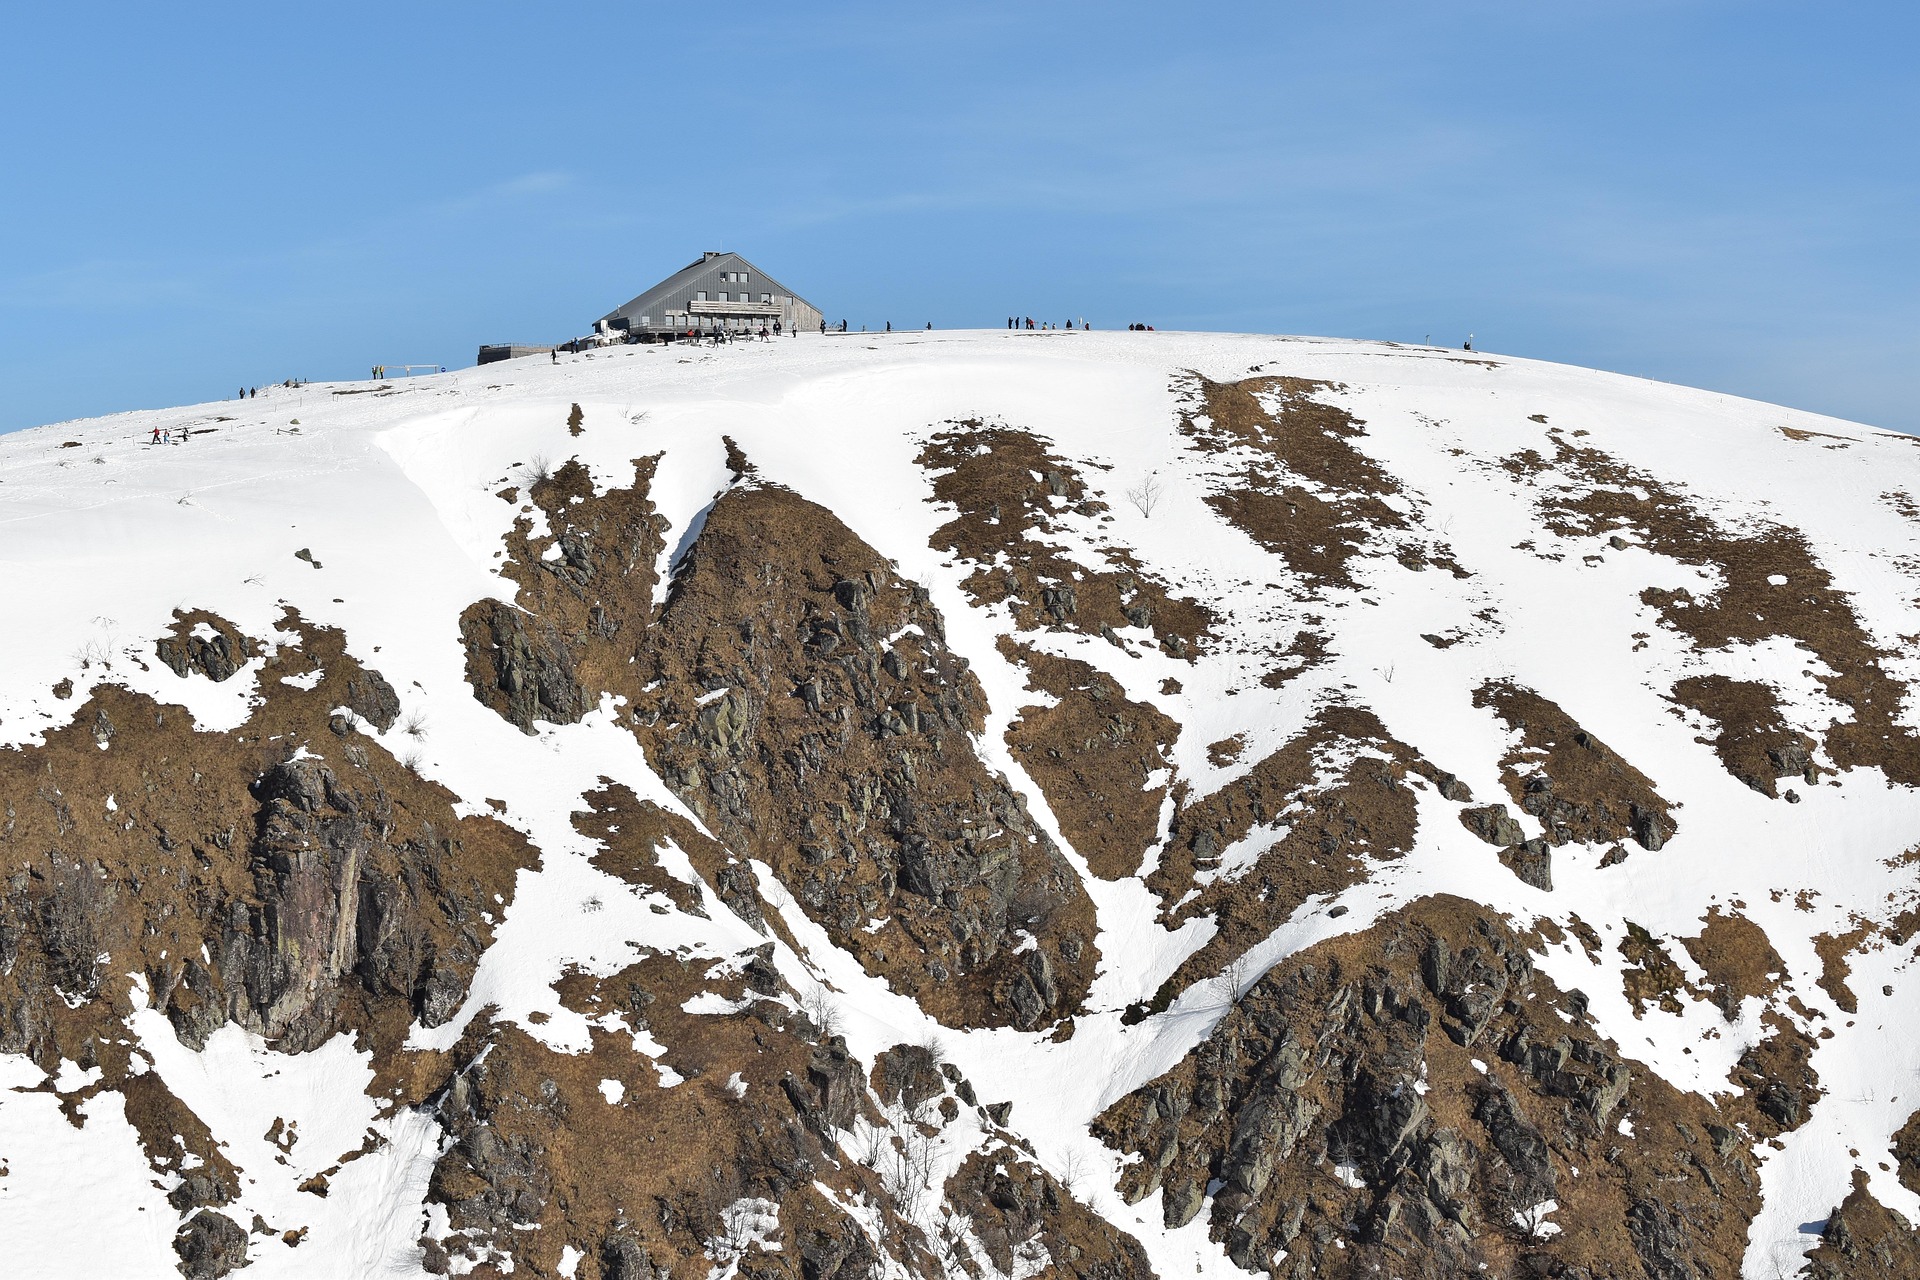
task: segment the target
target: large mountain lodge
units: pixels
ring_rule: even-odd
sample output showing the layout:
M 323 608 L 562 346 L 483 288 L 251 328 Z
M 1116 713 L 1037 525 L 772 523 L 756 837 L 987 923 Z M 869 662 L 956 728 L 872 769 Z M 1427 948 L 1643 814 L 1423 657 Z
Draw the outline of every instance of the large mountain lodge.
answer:
M 593 323 L 593 335 L 560 346 L 652 341 L 683 335 L 707 336 L 719 332 L 756 332 L 763 328 L 780 333 L 821 328 L 822 312 L 737 253 L 711 251 Z M 479 348 L 479 365 L 550 351 L 553 345 L 491 344 Z
M 823 313 L 737 253 L 706 252 L 697 260 L 601 318 L 595 325 L 596 331 L 633 334 L 710 333 L 717 330 L 756 331 L 762 327 L 784 331 L 819 328 Z

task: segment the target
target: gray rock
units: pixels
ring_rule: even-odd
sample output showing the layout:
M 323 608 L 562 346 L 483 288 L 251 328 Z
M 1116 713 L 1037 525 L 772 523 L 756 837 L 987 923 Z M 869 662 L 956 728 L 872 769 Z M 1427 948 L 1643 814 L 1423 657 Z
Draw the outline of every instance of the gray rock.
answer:
M 179 1231 L 174 1242 L 174 1248 L 180 1259 L 179 1268 L 186 1280 L 215 1280 L 249 1264 L 247 1232 L 229 1218 L 203 1208 Z
M 387 680 L 377 671 L 363 670 L 359 676 L 348 681 L 346 704 L 348 708 L 375 726 L 383 733 L 390 729 L 400 714 L 399 698 Z
M 837 1232 L 809 1231 L 800 1242 L 801 1280 L 869 1280 L 879 1272 L 880 1261 L 863 1230 L 848 1223 L 848 1228 Z
M 190 634 L 182 638 L 169 636 L 160 640 L 156 646 L 157 657 L 183 679 L 194 670 L 217 682 L 222 682 L 235 674 L 247 659 L 244 642 L 237 633 L 222 625 L 210 624 L 215 632 L 212 636 L 204 638 Z
M 789 1074 L 782 1082 L 783 1090 L 807 1127 L 826 1142 L 833 1143 L 832 1130 L 850 1130 L 858 1113 L 859 1099 L 864 1096 L 867 1084 L 865 1073 L 848 1049 L 844 1037 L 836 1035 L 810 1052 L 806 1079 L 802 1081 Z
M 463 619 L 467 636 L 469 678 L 482 698 L 528 735 L 535 733 L 534 722 L 577 723 L 588 708 L 588 700 L 575 672 L 573 654 L 552 629 L 502 601 L 488 601 L 477 618 Z M 491 690 L 480 677 L 482 656 L 489 660 L 494 674 Z
M 1701 1280 L 1699 1274 L 1685 1258 L 1685 1238 L 1683 1226 L 1660 1200 L 1638 1200 L 1628 1209 L 1627 1222 L 1629 1236 L 1649 1280 Z
M 1500 859 L 1522 882 L 1544 891 L 1552 891 L 1552 848 L 1547 841 L 1535 838 L 1503 850 Z
M 1538 1129 L 1525 1119 L 1510 1093 L 1500 1083 L 1491 1080 L 1481 1093 L 1473 1114 L 1476 1121 L 1486 1130 L 1493 1147 L 1516 1179 L 1515 1201 L 1523 1205 L 1531 1205 L 1554 1196 L 1556 1183 L 1548 1145 Z
M 876 1059 L 873 1074 L 873 1088 L 884 1103 L 899 1102 L 911 1112 L 945 1093 L 947 1080 L 938 1069 L 932 1052 L 927 1047 L 899 1044 L 880 1054 Z
M 1525 831 L 1503 804 L 1497 803 L 1462 810 L 1460 816 L 1463 825 L 1482 840 L 1498 847 L 1509 847 L 1521 844 L 1526 840 Z
M 1675 830 L 1664 816 L 1653 810 L 1634 805 L 1632 811 L 1632 832 L 1634 840 L 1650 851 L 1656 851 L 1663 847 Z

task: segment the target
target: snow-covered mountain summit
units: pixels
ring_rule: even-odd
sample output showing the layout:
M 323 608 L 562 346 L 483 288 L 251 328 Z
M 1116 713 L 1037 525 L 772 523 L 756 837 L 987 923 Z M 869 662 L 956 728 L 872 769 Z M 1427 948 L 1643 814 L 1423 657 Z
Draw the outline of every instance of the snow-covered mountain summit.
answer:
M 815 335 L 722 347 L 632 346 L 396 382 L 273 388 L 255 399 L 56 425 L 0 438 L 0 576 L 15 619 L 0 650 L 0 1238 L 17 1275 L 563 1275 L 576 1280 L 1160 1275 L 1700 1277 L 1913 1275 L 1920 1266 L 1920 902 L 1920 439 L 1703 392 L 1486 354 L 1348 341 L 1153 333 Z

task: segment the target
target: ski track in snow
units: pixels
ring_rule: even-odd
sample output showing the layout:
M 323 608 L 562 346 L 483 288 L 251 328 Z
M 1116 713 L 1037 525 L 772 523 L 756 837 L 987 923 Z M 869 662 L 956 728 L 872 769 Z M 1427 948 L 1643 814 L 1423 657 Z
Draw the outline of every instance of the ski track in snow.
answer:
M 1697 933 L 1708 908 L 1739 902 L 1784 957 L 1793 989 L 1832 1031 L 1812 1060 L 1827 1091 L 1804 1126 L 1759 1152 L 1765 1196 L 1745 1270 L 1755 1280 L 1792 1268 L 1859 1165 L 1881 1202 L 1920 1222 L 1920 1200 L 1880 1166 L 1891 1134 L 1920 1103 L 1920 989 L 1894 950 L 1852 957 L 1858 1013 L 1844 1014 L 1820 989 L 1811 936 L 1894 914 L 1914 890 L 1912 873 L 1885 865 L 1920 833 L 1920 796 L 1857 768 L 1784 807 L 1735 782 L 1662 695 L 1677 677 L 1712 671 L 1776 684 L 1790 713 L 1823 724 L 1809 655 L 1782 642 L 1702 655 L 1654 623 L 1641 589 L 1699 584 L 1698 571 L 1637 547 L 1580 564 L 1605 539 L 1559 541 L 1539 524 L 1528 489 L 1485 463 L 1543 442 L 1538 413 L 1727 517 L 1764 517 L 1801 529 L 1901 679 L 1920 679 L 1920 660 L 1898 638 L 1914 628 L 1916 528 L 1877 495 L 1920 490 L 1920 441 L 1732 397 L 1522 360 L 1362 342 L 1249 336 L 985 332 L 797 338 L 716 349 L 634 347 L 456 371 L 349 396 L 341 383 L 270 389 L 257 399 L 120 415 L 0 436 L 0 581 L 32 618 L 7 634 L 0 673 L 0 743 L 31 744 L 72 714 L 52 685 L 109 679 L 188 708 L 202 728 L 229 728 L 246 718 L 261 663 L 222 684 L 175 678 L 150 650 L 177 608 L 206 608 L 267 639 L 285 604 L 330 627 L 431 721 L 420 768 L 476 810 L 494 796 L 543 854 L 521 881 L 459 1017 L 412 1042 L 442 1049 L 488 1004 L 558 1050 L 582 1051 L 588 1027 L 549 986 L 567 965 L 609 974 L 649 949 L 723 958 L 764 942 L 707 893 L 710 920 L 654 912 L 640 892 L 595 869 L 570 816 L 603 774 L 689 819 L 606 705 L 581 723 L 524 736 L 470 695 L 456 619 L 473 600 L 516 592 L 494 569 L 517 508 L 495 496 L 536 459 L 581 458 L 600 489 L 630 483 L 633 459 L 661 454 L 652 493 L 669 526 L 661 583 L 729 477 L 719 437 L 732 436 L 763 476 L 829 508 L 931 594 L 992 704 L 980 755 L 1010 779 L 1083 876 L 1099 912 L 1102 968 L 1073 1038 L 941 1028 L 832 945 L 761 866 L 762 887 L 803 948 L 776 947 L 776 962 L 796 988 L 829 987 L 860 1057 L 934 1036 L 989 1101 L 1006 1097 L 1043 1163 L 1092 1162 L 1082 1194 L 1144 1245 L 1160 1275 L 1242 1275 L 1207 1238 L 1205 1210 L 1179 1232 L 1162 1230 L 1157 1197 L 1126 1207 L 1112 1191 L 1119 1160 L 1086 1133 L 1098 1111 L 1179 1061 L 1225 1012 L 1206 982 L 1139 1026 L 1119 1019 L 1210 937 L 1210 920 L 1169 933 L 1141 880 L 1093 879 L 1004 743 L 1006 725 L 1037 698 L 996 647 L 1006 612 L 973 608 L 929 535 L 948 518 L 914 457 L 940 423 L 973 416 L 1036 432 L 1109 492 L 1111 522 L 1061 513 L 1062 541 L 1089 566 L 1101 545 L 1129 546 L 1147 570 L 1216 607 L 1223 643 L 1194 664 L 1080 635 L 1045 633 L 1024 640 L 1093 665 L 1182 724 L 1175 769 L 1203 795 L 1296 735 L 1330 690 L 1374 709 L 1391 733 L 1493 799 L 1507 731 L 1469 696 L 1480 681 L 1505 676 L 1545 694 L 1685 804 L 1671 844 L 1602 872 L 1595 848 L 1560 849 L 1552 894 L 1519 883 L 1431 791 L 1421 791 L 1418 847 L 1331 901 L 1312 901 L 1252 952 L 1253 972 L 1428 893 L 1455 892 L 1527 922 L 1579 913 L 1607 942 L 1593 960 L 1570 939 L 1538 960 L 1554 982 L 1586 992 L 1599 1027 L 1633 1059 L 1681 1087 L 1713 1093 L 1760 1028 L 1752 1008 L 1730 1025 L 1706 1002 L 1635 1016 L 1621 989 L 1620 921 L 1670 937 Z M 128 1027 L 170 1087 L 199 1113 L 247 1175 L 236 1218 L 310 1229 L 301 1249 L 255 1238 L 252 1277 L 412 1273 L 439 1127 L 363 1093 L 372 1071 L 344 1039 L 290 1058 L 229 1026 L 195 1055 L 148 1009 Z M 1176 430 L 1184 371 L 1235 379 L 1254 369 L 1334 382 L 1326 397 L 1367 424 L 1356 444 L 1405 486 L 1395 505 L 1475 575 L 1412 572 L 1385 556 L 1355 561 L 1359 588 L 1305 604 L 1267 588 L 1290 571 L 1202 503 L 1221 460 L 1201 457 Z M 0 1092 L 0 1236 L 22 1273 L 172 1274 L 174 1216 L 111 1092 L 85 1104 L 86 1127 L 71 1128 L 48 1093 Z M 1258 679 L 1309 611 L 1322 615 L 1334 657 L 1274 691 Z M 339 1172 L 327 1200 L 297 1193 L 298 1182 L 357 1146 L 371 1129 L 381 1148 Z M 1502 628 L 1443 650 L 1416 638 L 1466 626 L 1496 601 Z M 1167 488 L 1149 520 L 1118 496 L 1151 470 Z M 292 1164 L 261 1136 L 275 1117 L 300 1120 Z M 0 1085 L 32 1089 L 43 1077 L 26 1059 L 0 1056 Z M 1214 766 L 1205 745 L 1235 732 L 1248 738 L 1238 765 Z M 172 448 L 146 443 L 154 427 L 210 431 Z M 1556 564 L 1514 547 L 1527 538 L 1568 554 Z M 567 434 L 570 404 L 582 406 L 585 434 Z M 1849 442 L 1789 440 L 1786 426 Z

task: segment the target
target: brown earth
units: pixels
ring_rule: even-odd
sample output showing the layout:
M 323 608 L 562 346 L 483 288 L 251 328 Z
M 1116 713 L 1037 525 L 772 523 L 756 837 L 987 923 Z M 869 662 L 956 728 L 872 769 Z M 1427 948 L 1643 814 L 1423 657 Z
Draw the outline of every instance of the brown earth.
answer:
M 1754 996 L 1770 1002 L 1760 1016 L 1769 1033 L 1742 1054 L 1730 1079 L 1735 1087 L 1717 1098 L 1727 1121 L 1763 1138 L 1773 1138 L 1802 1124 L 1823 1092 L 1811 1062 L 1815 1040 L 1780 1011 L 1781 983 L 1788 969 L 1762 930 L 1744 917 L 1715 908 L 1707 915 L 1700 935 L 1677 939 L 1705 975 L 1705 986 L 1690 982 L 1663 942 L 1643 927 L 1629 921 L 1618 949 L 1627 962 L 1622 971 L 1624 993 L 1639 1018 L 1650 1005 L 1678 1015 L 1688 999 L 1713 1003 L 1729 1024 L 1738 1019 L 1744 1000 Z M 1797 999 L 1787 999 L 1788 1008 L 1805 1013 Z
M 1532 968 L 1527 939 L 1474 903 L 1439 896 L 1415 902 L 1361 933 L 1324 942 L 1290 958 L 1261 978 L 1205 1042 L 1170 1072 L 1124 1098 L 1096 1122 L 1096 1134 L 1137 1161 L 1126 1166 L 1119 1190 L 1131 1202 L 1159 1191 L 1169 1228 L 1208 1211 L 1211 1234 L 1243 1268 L 1283 1277 L 1625 1276 L 1636 1266 L 1650 1277 L 1737 1276 L 1759 1190 L 1744 1139 L 1708 1099 L 1678 1092 L 1628 1061 L 1593 1029 L 1578 992 L 1562 992 Z M 1559 1235 L 1537 1231 L 1536 1205 L 1556 1200 Z
M 1214 937 L 1178 968 L 1149 1003 L 1129 1016 L 1164 1010 L 1186 986 L 1222 972 L 1232 960 L 1284 922 L 1311 896 L 1332 894 L 1369 876 L 1374 862 L 1396 859 L 1412 848 L 1416 825 L 1415 799 L 1405 780 L 1409 772 L 1452 781 L 1391 737 L 1370 711 L 1333 705 L 1322 710 L 1305 732 L 1257 763 L 1223 789 L 1201 798 L 1176 787 L 1176 808 L 1158 863 L 1145 882 L 1168 905 L 1160 917 L 1168 928 L 1198 917 L 1213 916 L 1219 924 Z M 1204 882 L 1232 846 L 1284 822 L 1286 832 L 1240 873 Z M 1317 780 L 1328 760 L 1356 756 L 1323 785 Z
M 1447 548 L 1415 537 L 1409 520 L 1384 498 L 1403 492 L 1398 482 L 1352 443 L 1366 435 L 1364 422 L 1314 396 L 1338 388 L 1326 383 L 1291 377 L 1258 377 L 1235 382 L 1216 382 L 1193 374 L 1194 406 L 1182 416 L 1180 429 L 1202 453 L 1215 457 L 1231 455 L 1242 468 L 1206 502 L 1268 551 L 1281 556 L 1310 591 L 1355 586 L 1350 565 L 1357 555 L 1392 554 L 1411 569 L 1423 569 L 1432 563 L 1465 578 Z
M 1718 573 L 1723 583 L 1709 594 L 1649 587 L 1640 598 L 1660 614 L 1661 622 L 1705 649 L 1721 649 L 1778 636 L 1796 642 L 1831 669 L 1816 677 L 1827 694 L 1853 712 L 1851 721 L 1833 721 L 1819 737 L 1837 767 L 1874 766 L 1902 785 L 1920 786 L 1920 736 L 1901 719 L 1907 687 L 1884 668 L 1888 655 L 1878 647 L 1799 529 L 1758 521 L 1738 532 L 1715 523 L 1690 497 L 1594 448 L 1573 444 L 1549 428 L 1556 455 L 1549 465 L 1569 483 L 1542 491 L 1538 506 L 1553 532 L 1567 538 L 1631 532 L 1651 551 Z M 1769 576 L 1785 576 L 1785 585 L 1770 584 Z
M 1776 691 L 1769 685 L 1714 675 L 1682 679 L 1673 686 L 1672 697 L 1676 703 L 1696 710 L 1713 722 L 1718 731 L 1711 744 L 1729 773 L 1749 787 L 1769 797 L 1778 797 L 1777 779 L 1800 776 L 1811 786 L 1818 783 L 1818 772 L 1811 755 L 1817 744 L 1807 735 L 1789 727 L 1781 714 Z
M 1659 850 L 1677 829 L 1668 802 L 1656 793 L 1653 782 L 1600 740 L 1589 733 L 1552 700 L 1509 681 L 1493 681 L 1474 690 L 1474 706 L 1491 708 L 1521 739 L 1516 749 L 1501 761 L 1502 779 L 1513 801 L 1544 824 L 1548 844 L 1605 843 L 1631 839 L 1648 850 Z
M 1097 877 L 1113 879 L 1135 874 L 1146 851 L 1158 839 L 1161 811 L 1169 785 L 1146 786 L 1152 772 L 1171 769 L 1167 752 L 1179 734 L 1178 724 L 1150 705 L 1129 700 L 1118 683 L 1089 665 L 1002 640 L 1001 649 L 1028 672 L 1028 687 L 1054 697 L 1054 706 L 1025 706 L 1007 730 L 1007 742 L 1017 760 L 1043 792 L 1063 834 Z
M 957 515 L 934 533 L 930 545 L 978 567 L 961 585 L 977 605 L 1007 604 L 1020 631 L 1073 630 L 1123 643 L 1118 633 L 1129 626 L 1149 629 L 1163 650 L 1177 657 L 1189 657 L 1205 646 L 1215 616 L 1203 604 L 1174 595 L 1166 583 L 1145 572 L 1124 548 L 1106 548 L 1107 567 L 1092 568 L 1072 560 L 1066 549 L 1046 538 L 1060 534 L 1056 521 L 1063 512 L 1096 517 L 1110 505 L 1089 486 L 1081 469 L 1049 452 L 1050 442 L 1028 431 L 969 420 L 951 424 L 931 437 L 916 461 L 932 474 L 933 501 L 953 506 Z
M 933 1240 L 897 1210 L 944 1195 L 944 1212 L 969 1218 L 991 1257 L 1023 1246 L 1043 1250 L 1049 1275 L 1097 1280 L 1146 1280 L 1139 1248 L 1000 1140 L 970 1159 L 944 1188 L 929 1186 L 928 1145 L 965 1106 L 985 1118 L 968 1081 L 929 1050 L 900 1045 L 879 1057 L 872 1083 L 887 1112 L 875 1106 L 866 1074 L 839 1036 L 801 1010 L 767 958 L 770 945 L 721 964 L 653 954 L 604 979 L 573 972 L 556 984 L 566 1006 L 590 1019 L 592 1044 L 585 1053 L 558 1053 L 506 1023 L 472 1030 L 453 1055 L 455 1070 L 436 1104 L 454 1140 L 435 1168 L 429 1199 L 448 1208 L 450 1233 L 424 1243 L 429 1269 L 443 1274 L 455 1258 L 474 1263 L 473 1275 L 555 1274 L 564 1248 L 581 1252 L 575 1280 L 703 1280 L 715 1264 L 737 1259 L 741 1275 L 763 1279 L 869 1280 L 886 1257 L 920 1278 L 984 1273 L 951 1236 Z M 778 1208 L 771 1250 L 742 1228 L 741 1201 L 765 1200 Z M 880 1217 L 877 1236 L 847 1216 L 821 1188 L 836 1197 L 869 1203 Z M 734 1012 L 688 1013 L 683 1005 L 703 991 L 732 1003 Z M 632 1046 L 641 1030 L 666 1047 L 658 1064 Z M 831 1025 L 831 1007 L 812 1006 Z
M 789 1274 L 780 1260 L 746 1241 L 731 1207 L 744 1198 L 763 1198 L 780 1206 L 776 1240 L 812 1274 L 864 1277 L 879 1258 L 872 1241 L 814 1186 L 816 1179 L 840 1193 L 868 1196 L 881 1206 L 893 1249 L 915 1272 L 926 1273 L 921 1233 L 890 1214 L 879 1181 L 853 1162 L 835 1160 L 832 1142 L 862 1112 L 861 1072 L 838 1039 L 825 1037 L 790 1006 L 771 967 L 755 956 L 733 976 L 707 965 L 656 954 L 602 980 L 575 974 L 558 985 L 568 1006 L 594 1020 L 589 1051 L 558 1053 L 509 1023 L 473 1028 L 454 1053 L 454 1071 L 436 1106 L 454 1141 L 435 1167 L 428 1199 L 447 1207 L 451 1231 L 438 1241 L 423 1240 L 430 1270 L 445 1274 L 449 1257 L 477 1261 L 473 1275 L 555 1274 L 565 1246 L 583 1252 L 576 1280 L 667 1276 L 703 1280 L 716 1256 L 740 1257 L 743 1274 Z M 702 990 L 744 1003 L 738 1015 L 688 1014 L 680 1006 Z M 666 1045 L 667 1076 L 632 1044 L 639 1029 Z M 619 1100 L 610 1101 L 601 1082 L 616 1081 Z

